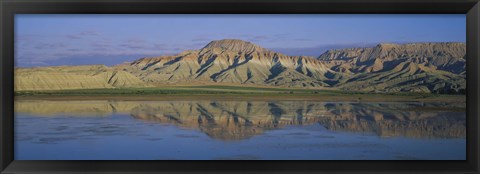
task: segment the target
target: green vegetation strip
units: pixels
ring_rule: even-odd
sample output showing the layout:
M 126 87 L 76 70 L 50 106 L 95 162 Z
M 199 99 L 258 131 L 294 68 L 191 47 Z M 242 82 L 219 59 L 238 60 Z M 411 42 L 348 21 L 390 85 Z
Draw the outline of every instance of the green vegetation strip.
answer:
M 68 96 L 75 95 L 73 96 L 104 95 L 235 95 L 258 96 L 326 96 L 341 96 L 356 97 L 360 100 L 364 97 L 398 96 L 403 96 L 411 98 L 422 98 L 441 97 L 446 95 L 423 93 L 399 92 L 401 93 L 374 93 L 350 91 L 330 90 L 308 89 L 275 88 L 255 87 L 227 86 L 187 86 L 185 87 L 166 87 L 144 88 L 121 88 L 99 89 L 86 89 L 64 90 L 40 91 L 19 91 L 15 92 L 15 96 L 41 96 L 45 95 L 52 96 Z
M 100 89 L 86 89 L 66 90 L 44 91 L 18 91 L 14 93 L 18 96 L 27 95 L 81 95 L 85 94 L 124 95 L 129 95 L 133 94 L 137 95 L 164 94 L 231 94 L 279 94 L 310 93 L 308 94 L 317 93 L 329 93 L 334 94 L 339 92 L 324 91 L 320 90 L 290 89 L 280 88 L 267 88 L 245 87 L 219 86 L 190 86 L 186 87 L 169 87 L 147 88 L 122 88 Z

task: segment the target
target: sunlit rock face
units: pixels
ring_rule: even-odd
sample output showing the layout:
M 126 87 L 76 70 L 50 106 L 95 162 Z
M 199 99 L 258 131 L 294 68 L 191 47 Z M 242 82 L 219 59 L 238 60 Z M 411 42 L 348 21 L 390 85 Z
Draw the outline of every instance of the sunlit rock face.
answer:
M 147 87 L 171 85 L 202 85 L 211 84 L 246 85 L 284 87 L 349 90 L 379 92 L 397 92 L 402 91 L 432 93 L 465 93 L 466 85 L 466 47 L 465 43 L 455 43 L 451 42 L 439 43 L 379 44 L 375 47 L 369 48 L 354 48 L 330 50 L 317 57 L 285 55 L 262 47 L 253 43 L 235 39 L 214 40 L 201 49 L 185 51 L 172 56 L 163 56 L 142 58 L 129 63 L 120 64 L 112 67 L 100 65 L 27 68 L 15 68 L 15 91 L 111 88 Z
M 423 92 L 443 93 L 454 92 L 464 93 L 466 86 L 465 77 L 466 79 L 466 44 L 454 42 L 440 42 L 436 43 L 426 42 L 421 43 L 395 44 L 381 43 L 374 47 L 366 48 L 354 48 L 329 50 L 322 54 L 318 58 L 335 72 L 330 74 L 332 81 L 337 87 L 347 90 L 360 90 L 371 91 L 394 92 L 402 91 Z
M 57 90 L 80 89 L 113 88 L 144 87 L 150 87 L 152 86 L 145 83 L 137 77 L 125 71 L 119 71 L 114 68 L 101 65 L 86 65 L 84 66 L 66 66 L 48 67 L 26 68 L 16 68 L 15 71 L 14 90 L 17 91 L 42 90 Z
M 201 131 L 213 139 L 226 140 L 238 140 L 247 139 L 271 130 L 287 128 L 291 126 L 297 126 L 319 124 L 329 131 L 351 132 L 372 134 L 376 134 L 381 137 L 394 137 L 401 136 L 421 138 L 464 138 L 466 134 L 465 103 L 359 103 L 334 103 L 307 101 L 303 102 L 293 101 L 208 101 L 157 101 L 153 102 L 125 101 L 15 101 L 15 113 L 25 113 L 35 116 L 48 116 L 52 117 L 71 116 L 109 116 L 113 114 L 127 114 L 135 119 L 162 124 L 177 126 L 181 128 Z
M 303 56 L 289 56 L 266 49 L 252 43 L 235 39 L 225 39 L 212 41 L 200 50 L 186 51 L 174 56 L 164 56 L 148 58 L 144 58 L 133 62 L 129 65 L 118 66 L 151 84 L 163 85 L 161 84 L 196 84 L 215 83 L 238 84 L 257 85 L 287 87 L 318 87 L 329 86 L 321 81 L 326 79 L 323 74 L 329 71 L 327 67 L 320 61 L 313 57 Z

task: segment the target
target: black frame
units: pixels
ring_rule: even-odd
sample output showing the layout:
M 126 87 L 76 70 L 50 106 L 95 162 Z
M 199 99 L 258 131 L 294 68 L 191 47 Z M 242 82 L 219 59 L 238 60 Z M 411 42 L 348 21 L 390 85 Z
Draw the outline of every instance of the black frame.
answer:
M 398 172 L 459 173 L 479 173 L 479 133 L 480 119 L 478 119 L 479 98 L 480 52 L 480 3 L 476 0 L 310 0 L 262 0 L 258 1 L 252 0 L 241 1 L 235 0 L 205 0 L 201 2 L 193 0 L 39 0 L 0 0 L 1 33 L 0 38 L 1 67 L 0 111 L 1 115 L 0 120 L 0 173 L 133 173 L 149 173 L 153 172 L 164 173 L 239 173 L 243 172 L 284 173 L 323 173 L 340 172 L 344 173 L 387 172 L 391 173 Z M 467 26 L 467 161 L 461 161 L 13 161 L 13 121 L 14 113 L 13 109 L 14 39 L 14 17 L 16 13 L 22 14 L 159 14 L 318 14 L 334 13 L 339 14 L 393 14 L 397 13 L 406 14 L 466 14 Z

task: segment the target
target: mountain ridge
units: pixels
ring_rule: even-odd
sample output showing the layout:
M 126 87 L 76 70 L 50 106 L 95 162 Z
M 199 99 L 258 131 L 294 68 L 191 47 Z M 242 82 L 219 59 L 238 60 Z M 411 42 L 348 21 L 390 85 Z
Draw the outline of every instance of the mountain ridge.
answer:
M 466 44 L 457 42 L 431 42 L 400 44 L 381 43 L 373 47 L 338 49 L 328 50 L 316 58 L 308 56 L 290 56 L 267 49 L 252 43 L 236 39 L 213 40 L 199 50 L 190 50 L 171 56 L 145 57 L 129 63 L 120 64 L 110 67 L 97 67 L 97 71 L 101 71 L 115 77 L 116 81 L 123 83 L 111 84 L 111 79 L 92 86 L 97 87 L 102 86 L 114 88 L 123 87 L 146 87 L 179 84 L 190 84 L 223 83 L 243 85 L 253 85 L 292 88 L 313 88 L 320 89 L 331 88 L 343 90 L 387 92 L 397 92 L 401 91 L 435 93 L 463 93 L 466 86 L 465 58 L 466 50 Z M 39 90 L 47 88 L 54 89 L 60 88 L 55 85 L 54 79 L 44 76 L 32 77 L 32 73 L 24 77 L 25 68 L 19 68 L 17 72 L 15 90 Z M 36 85 L 29 84 L 28 79 L 46 84 L 41 88 Z M 76 76 L 77 71 L 66 73 L 64 76 Z M 36 69 L 41 71 L 49 67 Z M 91 76 L 95 75 L 81 72 Z M 89 88 L 80 86 L 79 88 Z

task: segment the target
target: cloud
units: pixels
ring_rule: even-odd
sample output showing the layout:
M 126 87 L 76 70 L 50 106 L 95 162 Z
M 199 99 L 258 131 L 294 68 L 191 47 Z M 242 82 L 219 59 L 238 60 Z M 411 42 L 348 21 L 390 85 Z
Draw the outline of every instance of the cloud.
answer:
M 89 45 L 92 47 L 97 48 L 108 48 L 112 46 L 113 45 L 109 42 L 93 42 Z
M 31 60 L 15 59 L 15 63 L 14 61 L 16 67 L 26 67 L 43 66 L 49 66 L 49 64 L 43 61 Z
M 279 34 L 267 35 L 262 35 L 244 34 L 230 34 L 226 36 L 228 37 L 235 38 L 252 42 L 275 42 L 284 41 L 290 39 L 290 34 L 286 33 L 277 33 Z
M 142 39 L 130 39 L 126 41 L 129 43 L 146 43 L 146 41 Z
M 195 50 L 203 48 L 207 43 L 203 42 L 198 42 L 196 43 L 182 44 L 178 44 L 172 45 L 172 50 L 174 51 L 181 52 L 179 51 L 191 50 Z
M 84 31 L 72 34 L 67 35 L 65 36 L 69 39 L 79 39 L 92 36 L 99 36 L 100 34 L 99 32 L 91 30 L 87 30 L 89 31 Z
M 131 49 L 146 49 L 150 48 L 146 41 L 142 39 L 130 39 L 125 42 L 121 44 L 118 45 L 121 47 Z
M 42 49 L 40 50 L 47 49 L 54 49 L 65 48 L 66 46 L 66 44 L 62 43 L 40 43 L 38 44 L 33 48 L 38 49 Z
M 120 46 L 125 48 L 132 49 L 146 49 L 148 48 L 144 45 L 138 44 L 134 44 L 127 43 L 123 44 L 120 44 Z
M 153 44 L 153 49 L 158 50 L 168 50 L 168 45 L 166 44 Z
M 67 35 L 66 37 L 69 39 L 79 39 L 84 38 L 82 36 L 78 35 Z
M 91 31 L 84 31 L 79 33 L 79 35 L 86 36 L 97 36 L 101 34 L 99 32 L 90 30 Z
M 120 44 L 120 46 L 125 48 L 132 49 L 147 49 L 147 46 L 140 44 L 135 44 L 127 43 L 123 43 L 125 44 Z
M 76 52 L 81 51 L 81 49 L 73 48 L 68 49 L 66 50 L 69 51 Z
M 39 66 L 48 65 L 49 63 L 59 59 L 58 55 L 53 53 L 51 54 L 45 54 L 34 52 L 24 52 L 22 53 L 16 54 L 14 59 L 17 66 L 19 65 L 21 66 L 25 65 L 34 66 Z
M 60 64 L 70 64 L 70 60 L 74 63 L 79 62 L 79 60 L 72 60 L 73 57 L 80 59 L 84 57 L 90 59 L 80 61 L 83 63 L 90 62 L 90 64 L 97 64 L 97 61 L 102 62 L 104 58 L 108 57 L 114 63 L 116 61 L 112 58 L 117 56 L 120 57 L 135 57 L 135 55 L 147 55 L 151 56 L 172 55 L 180 53 L 182 51 L 177 51 L 172 48 L 172 45 L 160 43 L 152 43 L 145 40 L 136 38 L 125 40 L 119 43 L 108 38 L 103 38 L 99 37 L 77 40 L 67 40 L 64 36 L 62 40 L 48 36 L 36 37 L 32 39 L 33 36 L 22 35 L 22 37 L 17 37 L 17 41 L 15 45 L 15 60 L 17 66 L 51 66 Z M 97 32 L 81 32 L 71 36 L 94 36 L 100 34 Z M 97 60 L 93 57 L 97 57 L 102 60 Z M 133 58 L 129 60 L 134 60 Z
M 273 38 L 266 36 L 252 36 L 248 39 L 251 41 L 258 42 L 263 41 L 270 40 Z
M 179 53 L 186 50 L 193 50 L 202 48 L 205 44 L 206 43 L 200 42 L 190 42 L 187 44 L 177 44 L 155 43 L 151 43 L 141 39 L 130 39 L 123 43 L 118 45 L 121 50 L 122 48 L 121 52 L 131 52 L 132 54 L 143 53 L 148 53 L 157 52 L 162 54 L 168 54 L 170 55 Z
M 42 37 L 42 35 L 34 34 L 25 34 L 21 35 L 16 35 L 15 37 L 15 41 L 17 42 L 21 42 L 26 41 L 24 42 L 31 41 L 35 41 L 33 40 L 40 38 L 38 37 Z
M 190 40 L 193 42 L 205 42 L 210 41 L 213 39 L 205 38 L 197 38 Z
M 292 40 L 296 41 L 313 41 L 313 39 L 307 38 L 296 38 Z
M 97 57 L 101 59 L 109 57 L 109 61 L 116 62 L 112 57 L 135 57 L 134 55 L 149 55 L 154 56 L 171 55 L 175 55 L 187 50 L 195 50 L 200 49 L 210 41 L 227 38 L 234 38 L 254 42 L 262 42 L 266 43 L 277 40 L 284 42 L 289 35 L 285 33 L 280 33 L 269 35 L 255 35 L 243 34 L 229 35 L 229 37 L 225 34 L 221 34 L 213 36 L 203 35 L 199 35 L 191 40 L 192 42 L 175 43 L 157 42 L 141 38 L 128 38 L 118 41 L 119 38 L 97 37 L 90 36 L 99 36 L 100 32 L 90 31 L 85 31 L 68 35 L 72 38 L 86 38 L 78 40 L 66 40 L 65 36 L 62 40 L 51 41 L 51 37 L 46 36 L 38 39 L 36 38 L 30 41 L 26 41 L 30 36 L 23 36 L 23 41 L 16 45 L 17 54 L 15 59 L 22 65 L 40 66 L 61 64 L 69 64 L 69 61 L 77 62 L 79 61 L 71 59 L 74 57 L 76 58 L 89 57 L 90 64 L 96 64 L 97 60 L 92 57 Z M 82 60 L 82 64 L 87 62 L 87 60 Z M 131 60 L 136 60 L 132 58 Z

